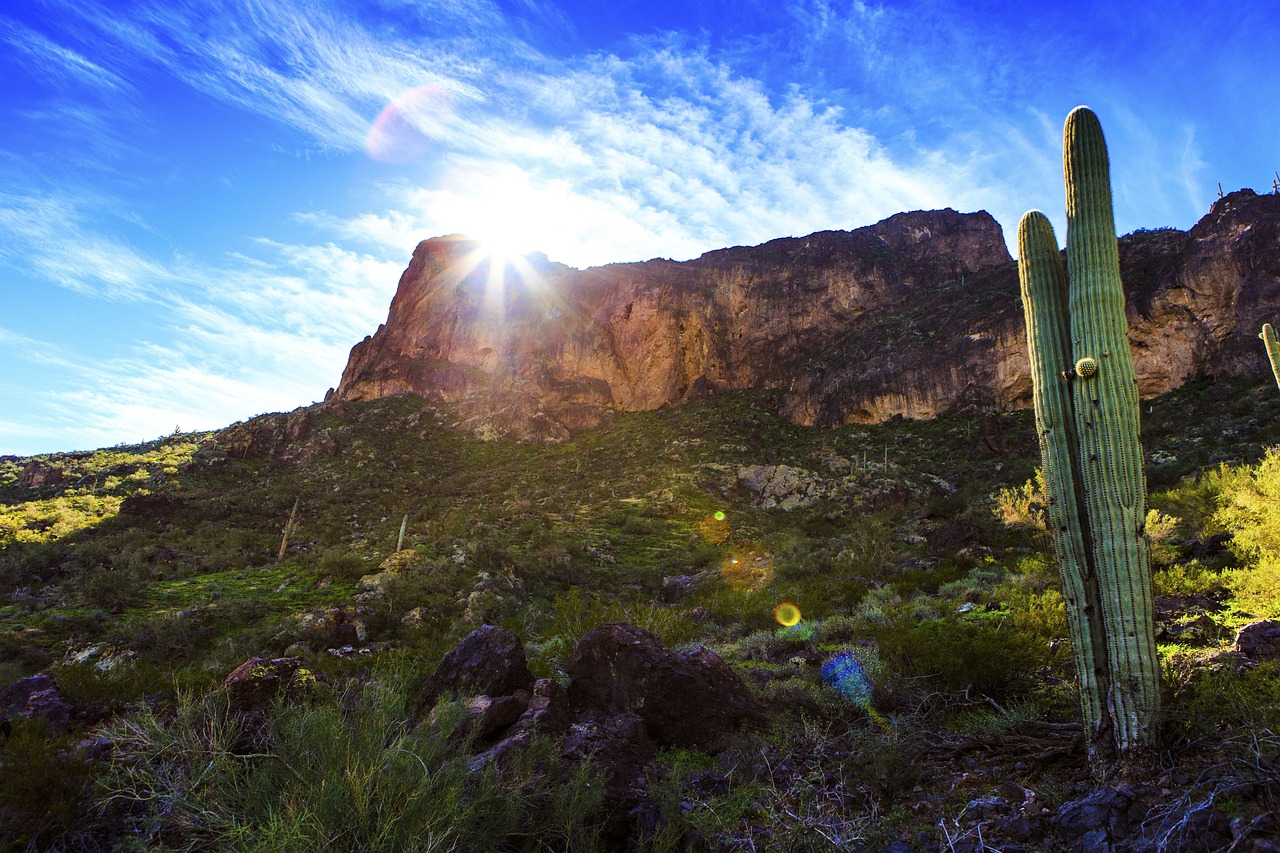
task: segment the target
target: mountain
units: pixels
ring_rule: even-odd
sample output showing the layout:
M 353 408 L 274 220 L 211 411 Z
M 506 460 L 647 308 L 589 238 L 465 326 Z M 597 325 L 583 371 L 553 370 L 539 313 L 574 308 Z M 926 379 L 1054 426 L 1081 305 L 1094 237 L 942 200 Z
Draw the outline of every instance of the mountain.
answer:
M 339 385 L 329 396 L 344 400 L 372 399 L 406 393 L 457 404 L 462 425 L 487 435 L 554 441 L 607 422 L 615 412 L 653 410 L 732 390 L 780 389 L 778 414 L 801 426 L 880 422 L 898 415 L 914 419 L 1031 405 L 1031 389 L 1016 271 L 999 225 L 986 211 L 964 214 L 949 209 L 898 214 L 872 226 L 714 251 L 684 263 L 661 259 L 576 270 L 535 254 L 514 265 L 485 258 L 479 244 L 459 235 L 420 242 L 399 283 L 386 324 L 354 347 Z M 1262 324 L 1280 315 L 1280 197 L 1244 189 L 1221 198 L 1189 232 L 1167 229 L 1134 232 L 1119 243 L 1136 369 L 1144 398 L 1164 393 L 1195 377 L 1233 377 L 1263 370 L 1263 352 L 1254 337 Z

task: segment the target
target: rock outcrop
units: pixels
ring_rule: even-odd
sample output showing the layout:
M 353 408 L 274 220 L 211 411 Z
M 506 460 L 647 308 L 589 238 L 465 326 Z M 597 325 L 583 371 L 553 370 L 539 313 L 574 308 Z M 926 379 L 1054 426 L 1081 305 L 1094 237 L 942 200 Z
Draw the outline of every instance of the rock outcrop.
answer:
M 1009 409 L 1030 406 L 1031 390 L 1016 273 L 999 226 L 989 214 L 944 210 L 900 214 L 872 226 L 715 251 L 683 264 L 661 259 L 577 271 L 535 255 L 502 269 L 466 237 L 438 238 L 421 242 L 400 281 L 386 324 L 354 347 L 334 397 L 353 401 L 408 393 L 455 404 L 464 425 L 482 434 L 553 440 L 604 423 L 614 411 L 656 410 L 732 389 L 777 389 L 780 414 L 796 423 L 815 425 L 879 421 L 898 415 L 916 419 L 990 408 Z M 1144 397 L 1162 393 L 1198 376 L 1235 376 L 1265 369 L 1256 330 L 1280 315 L 1280 197 L 1242 190 L 1221 198 L 1191 231 L 1141 231 L 1120 240 L 1136 371 Z

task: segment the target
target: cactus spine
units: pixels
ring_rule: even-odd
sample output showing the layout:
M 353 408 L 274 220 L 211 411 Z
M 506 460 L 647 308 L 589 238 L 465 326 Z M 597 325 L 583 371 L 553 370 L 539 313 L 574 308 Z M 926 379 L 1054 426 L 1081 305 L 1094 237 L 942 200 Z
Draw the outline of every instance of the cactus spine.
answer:
M 1067 193 L 1067 265 L 1064 271 L 1051 225 L 1040 211 L 1026 213 L 1019 226 L 1019 268 L 1050 517 L 1071 630 L 1090 756 L 1096 772 L 1106 775 L 1113 757 L 1132 760 L 1152 744 L 1160 698 L 1152 613 L 1150 565 L 1144 531 L 1146 493 L 1138 426 L 1139 401 L 1128 341 L 1111 198 L 1108 157 L 1099 121 L 1083 106 L 1069 114 L 1064 130 L 1064 169 Z
M 1278 386 L 1280 386 L 1280 347 L 1274 329 L 1271 324 L 1265 323 L 1259 336 L 1263 342 Z

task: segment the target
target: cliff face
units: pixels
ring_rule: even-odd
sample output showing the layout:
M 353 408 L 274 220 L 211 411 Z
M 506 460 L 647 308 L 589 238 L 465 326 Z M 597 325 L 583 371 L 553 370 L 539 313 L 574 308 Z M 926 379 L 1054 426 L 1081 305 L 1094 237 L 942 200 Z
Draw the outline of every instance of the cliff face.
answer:
M 457 403 L 473 429 L 528 439 L 557 439 L 603 422 L 612 412 L 660 408 L 733 389 L 780 388 L 781 415 L 803 425 L 929 417 L 973 409 L 1029 407 L 1031 396 L 1016 272 L 999 226 L 988 214 L 944 210 L 899 214 L 871 227 L 714 251 L 686 263 L 656 260 L 577 271 L 536 255 L 508 266 L 480 256 L 477 244 L 458 236 L 423 241 L 400 280 L 387 322 L 353 349 L 335 397 L 356 400 L 405 393 Z M 1243 190 L 1219 200 L 1191 231 L 1139 232 L 1120 241 L 1136 367 L 1143 395 L 1162 393 L 1198 375 L 1234 375 L 1262 370 L 1264 356 L 1256 335 L 1262 323 L 1280 318 L 1280 197 Z

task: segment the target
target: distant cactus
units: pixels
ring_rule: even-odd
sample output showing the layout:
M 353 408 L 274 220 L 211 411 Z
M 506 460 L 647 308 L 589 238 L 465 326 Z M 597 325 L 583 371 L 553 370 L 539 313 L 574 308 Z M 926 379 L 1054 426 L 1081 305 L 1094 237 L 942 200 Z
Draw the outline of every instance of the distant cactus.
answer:
M 1271 324 L 1265 323 L 1259 336 L 1263 342 L 1278 386 L 1280 386 L 1280 347 L 1274 329 Z
M 1077 667 L 1088 748 L 1095 772 L 1108 776 L 1117 757 L 1126 763 L 1145 756 L 1154 739 L 1159 702 L 1158 665 L 1154 640 L 1149 555 L 1143 531 L 1146 493 L 1138 428 L 1139 401 L 1129 345 L 1111 199 L 1108 155 L 1098 119 L 1082 106 L 1068 116 L 1064 130 L 1064 168 L 1067 192 L 1067 265 L 1064 269 L 1050 221 L 1037 210 L 1024 215 L 1019 227 L 1019 269 L 1034 387 L 1034 401 L 1053 532 Z

